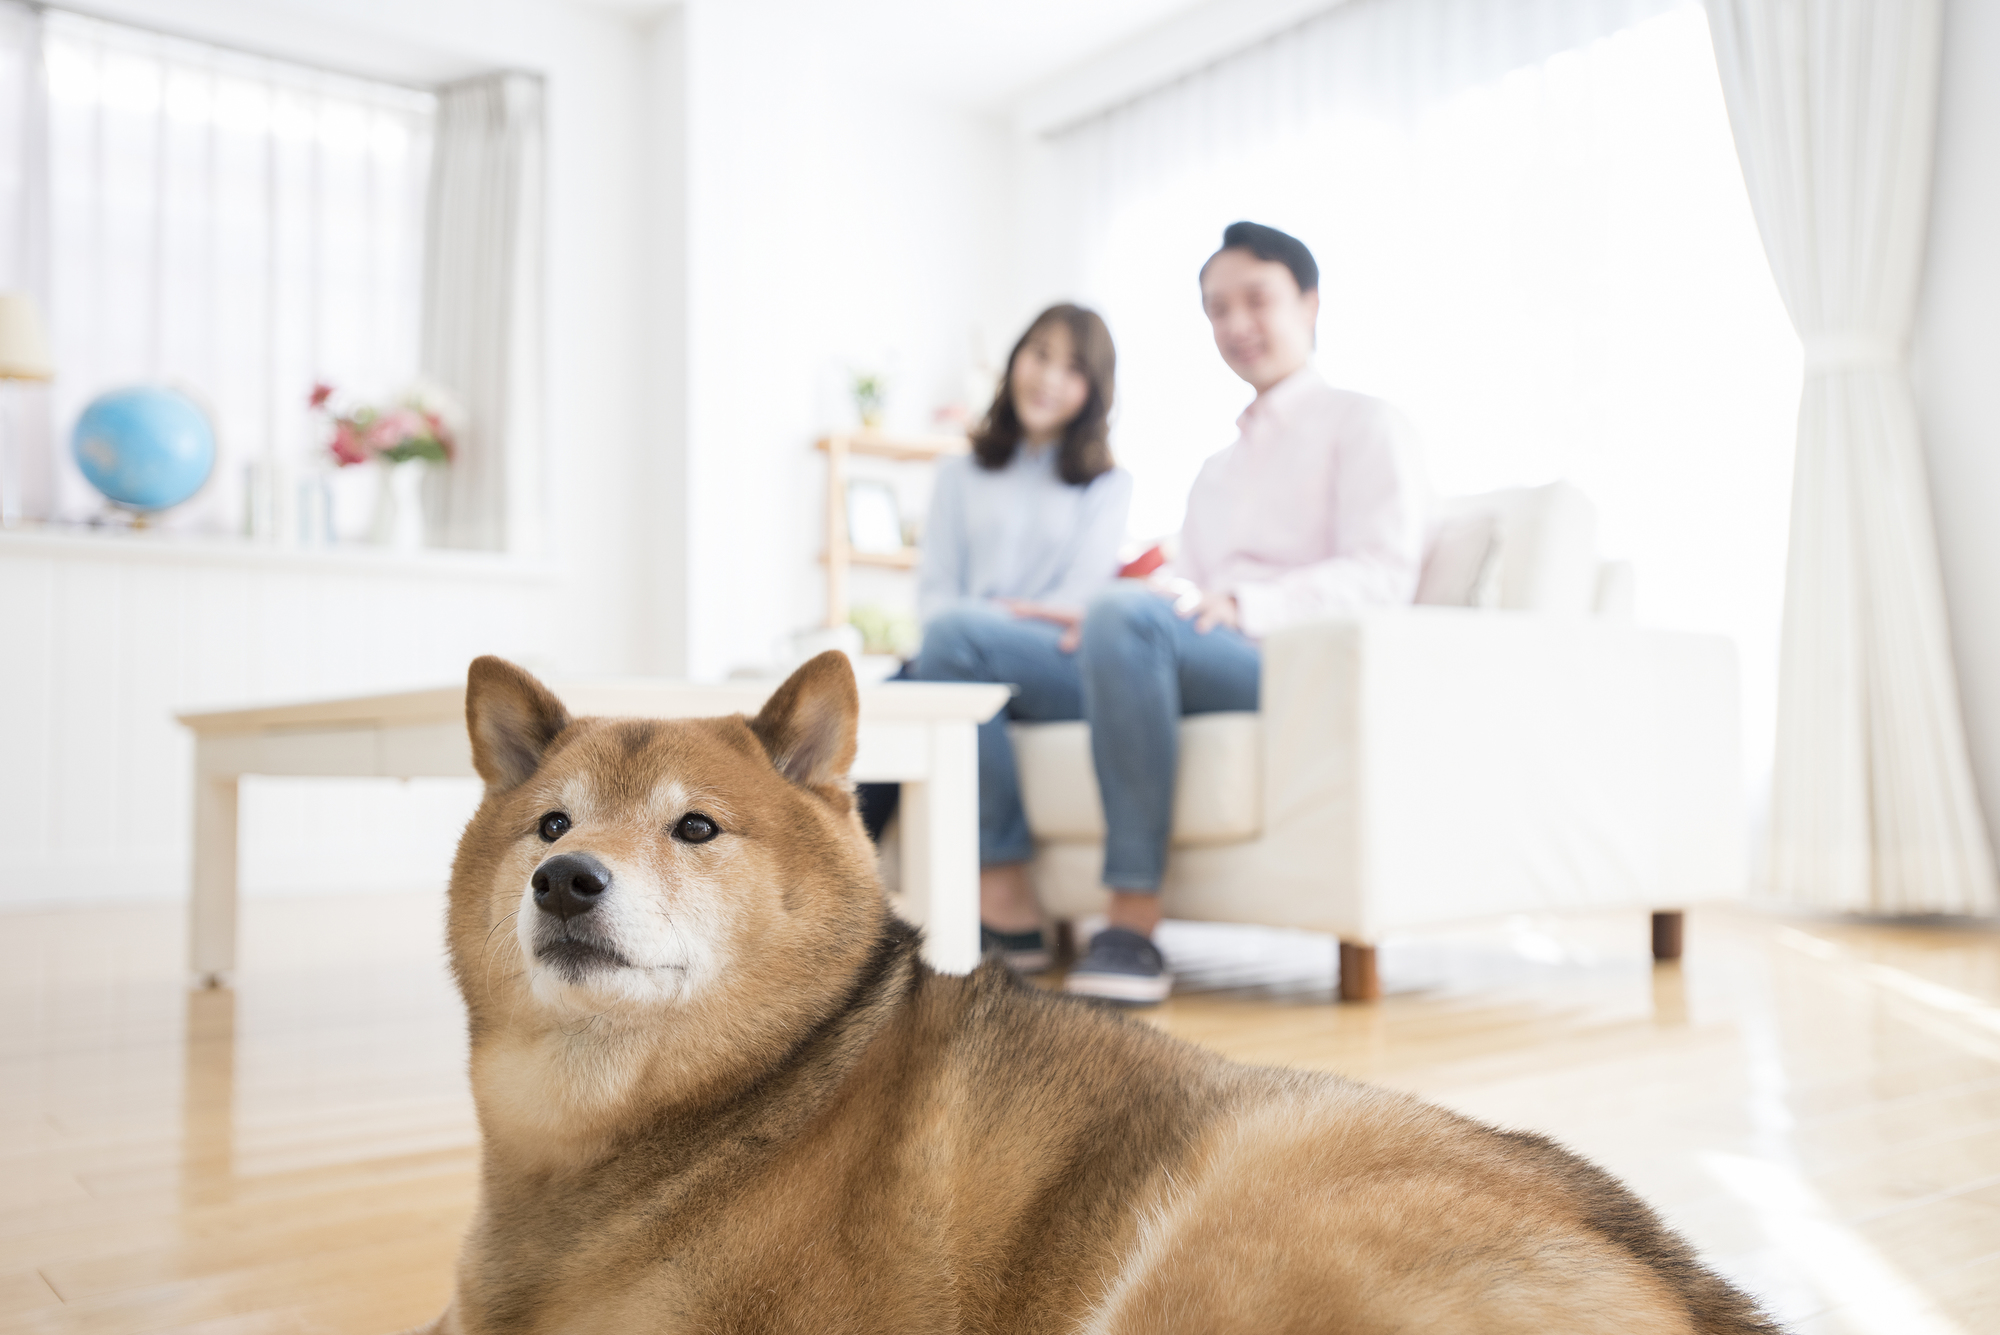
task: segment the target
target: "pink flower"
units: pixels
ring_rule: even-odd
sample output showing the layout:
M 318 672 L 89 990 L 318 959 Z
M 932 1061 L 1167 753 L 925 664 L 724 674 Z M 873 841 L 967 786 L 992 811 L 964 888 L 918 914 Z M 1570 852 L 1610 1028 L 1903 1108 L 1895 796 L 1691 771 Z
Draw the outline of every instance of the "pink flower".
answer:
M 408 393 L 396 404 L 380 408 L 362 404 L 341 411 L 332 405 L 333 386 L 317 381 L 310 397 L 311 406 L 321 412 L 333 430 L 326 447 L 340 467 L 375 462 L 394 465 L 417 460 L 448 464 L 454 454 L 454 405 L 440 392 Z
M 409 440 L 424 437 L 427 433 L 426 424 L 421 416 L 412 410 L 404 408 L 396 408 L 382 414 L 367 428 L 366 443 L 369 449 L 379 452 L 393 449 Z
M 423 416 L 429 427 L 432 438 L 436 440 L 448 460 L 455 458 L 455 440 L 453 434 L 438 412 L 426 411 Z
M 344 419 L 336 422 L 334 438 L 330 450 L 341 467 L 369 462 L 370 451 L 353 423 Z

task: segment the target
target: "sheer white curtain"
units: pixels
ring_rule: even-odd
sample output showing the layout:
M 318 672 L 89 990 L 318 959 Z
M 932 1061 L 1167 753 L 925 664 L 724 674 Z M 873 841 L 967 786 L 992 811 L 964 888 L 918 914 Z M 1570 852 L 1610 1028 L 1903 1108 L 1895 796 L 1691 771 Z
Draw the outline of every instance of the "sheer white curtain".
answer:
M 422 353 L 425 372 L 459 397 L 468 415 L 464 446 L 452 467 L 431 473 L 426 501 L 436 545 L 534 553 L 541 544 L 540 432 L 542 427 L 540 313 L 542 290 L 543 85 L 539 77 L 501 72 L 440 89 L 429 206 Z
M 0 0 L 0 292 L 26 292 L 45 313 L 48 309 L 46 128 L 39 12 L 27 5 Z M 38 382 L 0 382 L 0 513 L 7 521 L 45 512 L 51 489 L 52 459 L 43 444 L 48 438 L 49 388 Z
M 47 449 L 53 464 L 43 514 L 85 519 L 104 504 L 71 464 L 64 432 L 88 400 L 109 388 L 141 382 L 178 384 L 207 402 L 216 421 L 221 451 L 215 476 L 201 495 L 168 516 L 169 525 L 235 533 L 244 527 L 246 472 L 254 464 L 282 476 L 307 463 L 312 430 L 304 401 L 316 378 L 368 396 L 394 390 L 418 371 L 423 221 L 434 97 L 426 92 L 349 78 L 50 10 L 40 21 L 46 65 L 49 234 L 48 310 L 58 372 Z M 343 511 L 365 525 L 366 499 Z
M 1770 879 L 1778 894 L 1823 908 L 1893 913 L 1990 913 L 2000 906 L 1992 857 L 1972 784 L 1953 671 L 1921 445 L 1906 356 L 1922 267 L 1940 52 L 1939 0 L 1708 0 L 1715 42 L 1745 176 L 1777 281 L 1805 348 L 1784 624 L 1781 704 L 1770 823 Z
M 40 300 L 47 297 L 41 288 L 46 262 L 44 91 L 42 73 L 40 13 L 33 8 L 8 0 L 0 0 L 0 290 L 31 290 Z
M 1701 6 L 1592 0 L 1355 0 L 1299 28 L 1055 137 L 1035 216 L 1064 224 L 1039 249 L 1070 260 L 1046 284 L 1100 307 L 1118 339 L 1121 384 L 1115 448 L 1137 475 L 1133 528 L 1143 536 L 1174 530 L 1199 460 L 1227 443 L 1249 391 L 1222 367 L 1199 309 L 1195 274 L 1229 220 L 1249 218 L 1291 230 L 1313 247 L 1323 269 L 1318 362 L 1329 379 L 1397 402 L 1419 425 L 1437 490 L 1447 495 L 1569 477 L 1597 501 L 1606 553 L 1636 560 L 1643 620 L 1733 634 L 1743 652 L 1751 788 L 1760 792 L 1769 761 L 1793 413 L 1801 358 L 1765 261 L 1739 173 Z

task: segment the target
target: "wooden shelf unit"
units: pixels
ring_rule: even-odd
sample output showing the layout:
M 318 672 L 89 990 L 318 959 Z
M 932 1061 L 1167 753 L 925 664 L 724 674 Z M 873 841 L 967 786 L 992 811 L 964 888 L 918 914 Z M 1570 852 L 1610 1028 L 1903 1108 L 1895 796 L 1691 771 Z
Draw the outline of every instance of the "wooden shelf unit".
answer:
M 893 436 L 866 430 L 820 438 L 815 447 L 827 456 L 826 522 L 827 544 L 822 559 L 827 571 L 826 627 L 845 625 L 849 614 L 848 575 L 854 565 L 914 571 L 920 560 L 918 549 L 910 546 L 893 553 L 857 552 L 851 546 L 847 521 L 848 462 L 854 456 L 881 458 L 899 462 L 929 463 L 945 455 L 968 452 L 969 444 L 964 436 Z
M 849 560 L 851 565 L 871 566 L 881 568 L 910 570 L 917 567 L 920 561 L 920 554 L 917 548 L 909 547 L 894 553 L 885 553 L 850 551 Z

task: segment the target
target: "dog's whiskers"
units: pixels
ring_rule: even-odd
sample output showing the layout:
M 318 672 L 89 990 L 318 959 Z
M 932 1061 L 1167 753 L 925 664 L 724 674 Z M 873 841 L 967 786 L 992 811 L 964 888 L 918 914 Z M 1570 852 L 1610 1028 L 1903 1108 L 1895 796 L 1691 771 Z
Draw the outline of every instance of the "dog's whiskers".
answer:
M 519 909 L 516 908 L 497 920 L 489 930 L 482 944 L 481 954 L 485 981 L 488 988 L 492 986 L 491 972 L 495 962 L 493 951 L 493 935 L 519 916 Z
M 490 947 L 491 940 L 494 933 L 511 921 L 519 917 L 519 908 L 512 910 L 495 922 L 485 938 L 486 944 Z

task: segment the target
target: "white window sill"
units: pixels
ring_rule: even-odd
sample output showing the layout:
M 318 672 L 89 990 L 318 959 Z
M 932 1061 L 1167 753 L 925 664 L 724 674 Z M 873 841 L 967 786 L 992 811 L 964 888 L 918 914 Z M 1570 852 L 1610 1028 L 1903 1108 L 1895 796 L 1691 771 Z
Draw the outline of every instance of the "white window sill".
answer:
M 553 578 L 557 572 L 550 563 L 504 553 L 439 549 L 408 553 L 360 545 L 313 548 L 283 547 L 248 539 L 158 531 L 29 525 L 0 531 L 0 558 L 46 558 L 218 566 L 331 574 L 376 575 L 534 582 Z

